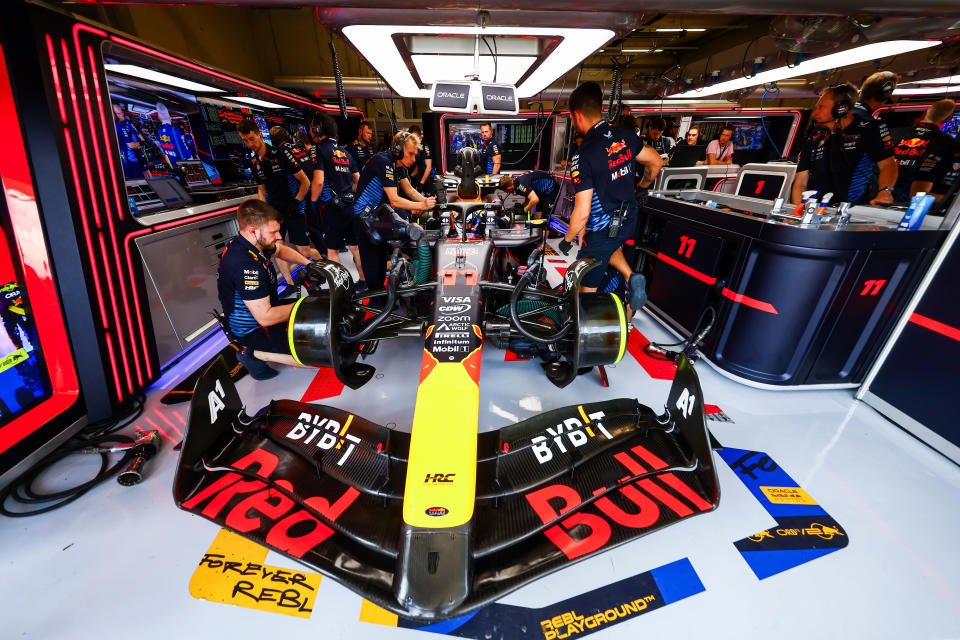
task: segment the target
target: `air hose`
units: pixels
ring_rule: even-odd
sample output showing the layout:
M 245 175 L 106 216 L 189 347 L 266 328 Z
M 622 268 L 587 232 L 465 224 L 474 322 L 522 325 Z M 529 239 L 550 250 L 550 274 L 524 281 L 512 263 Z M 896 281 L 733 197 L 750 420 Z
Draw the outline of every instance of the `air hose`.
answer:
M 517 302 L 517 310 L 520 315 L 549 305 L 545 302 L 541 301 L 526 300 L 522 300 Z M 556 309 L 552 309 L 544 313 L 545 316 L 558 323 L 560 322 L 559 315 Z M 498 314 L 506 315 L 509 314 L 510 305 L 505 305 L 496 310 Z
M 424 283 L 429 280 L 431 267 L 431 251 L 429 245 L 424 238 L 417 244 L 417 256 L 414 260 L 414 284 L 420 284 Z

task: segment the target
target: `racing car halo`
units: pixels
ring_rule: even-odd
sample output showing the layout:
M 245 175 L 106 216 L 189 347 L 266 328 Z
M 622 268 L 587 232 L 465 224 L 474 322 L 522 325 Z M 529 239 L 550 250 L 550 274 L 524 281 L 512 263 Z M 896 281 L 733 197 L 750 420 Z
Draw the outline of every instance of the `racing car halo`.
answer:
M 393 336 L 426 336 L 411 433 L 392 430 L 331 406 L 276 399 L 250 418 L 220 359 L 198 380 L 173 486 L 176 504 L 297 560 L 338 581 L 382 607 L 410 619 L 439 620 L 463 615 L 561 567 L 717 506 L 719 494 L 698 377 L 683 354 L 662 415 L 630 398 L 583 403 L 555 409 L 495 431 L 478 433 L 481 351 L 485 341 L 541 357 L 549 380 L 564 387 L 582 370 L 620 360 L 626 344 L 626 321 L 620 302 L 610 294 L 579 294 L 579 283 L 593 261 L 577 260 L 566 273 L 561 291 L 551 291 L 542 280 L 542 255 L 536 247 L 543 234 L 537 226 L 503 224 L 498 204 L 462 202 L 441 205 L 441 230 L 425 231 L 381 211 L 378 228 L 385 241 L 415 243 L 418 259 L 413 267 L 395 250 L 385 291 L 356 295 L 349 272 L 335 263 L 314 263 L 309 297 L 299 299 L 289 324 L 290 349 L 301 363 L 330 366 L 346 385 L 355 388 L 372 379 L 373 367 L 356 359 L 373 353 L 378 340 Z M 435 247 L 435 279 L 430 281 L 430 249 Z M 528 247 L 528 268 L 520 267 L 521 248 Z

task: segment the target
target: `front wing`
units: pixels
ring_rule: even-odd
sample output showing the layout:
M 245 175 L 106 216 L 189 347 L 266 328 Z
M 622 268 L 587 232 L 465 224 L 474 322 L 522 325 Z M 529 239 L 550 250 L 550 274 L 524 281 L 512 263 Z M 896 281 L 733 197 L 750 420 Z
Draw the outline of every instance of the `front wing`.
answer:
M 470 523 L 450 530 L 450 536 L 468 536 L 467 555 L 446 553 L 442 543 L 421 545 L 416 558 L 403 553 L 402 535 L 411 535 L 402 518 L 410 437 L 334 407 L 283 400 L 273 402 L 249 419 L 220 359 L 198 381 L 174 483 L 174 498 L 178 506 L 287 555 L 336 580 L 384 608 L 407 617 L 433 621 L 470 612 L 539 577 L 577 561 L 717 506 L 720 494 L 704 419 L 702 393 L 692 365 L 683 357 L 662 417 L 634 400 L 619 399 L 560 408 L 478 437 L 475 509 Z M 408 584 L 424 577 L 432 580 L 428 599 L 409 595 Z M 455 483 L 438 459 L 436 473 L 427 474 L 422 484 Z

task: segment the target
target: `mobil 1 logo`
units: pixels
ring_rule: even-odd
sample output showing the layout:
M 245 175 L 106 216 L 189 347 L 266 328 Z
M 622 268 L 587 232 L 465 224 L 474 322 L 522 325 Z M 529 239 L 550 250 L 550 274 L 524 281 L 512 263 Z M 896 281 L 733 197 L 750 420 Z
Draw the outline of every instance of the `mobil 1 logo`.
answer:
M 434 329 L 429 339 L 428 350 L 441 362 L 459 361 L 468 356 L 478 345 L 479 339 L 473 329 L 477 315 L 477 301 L 469 296 L 441 296 L 437 297 Z

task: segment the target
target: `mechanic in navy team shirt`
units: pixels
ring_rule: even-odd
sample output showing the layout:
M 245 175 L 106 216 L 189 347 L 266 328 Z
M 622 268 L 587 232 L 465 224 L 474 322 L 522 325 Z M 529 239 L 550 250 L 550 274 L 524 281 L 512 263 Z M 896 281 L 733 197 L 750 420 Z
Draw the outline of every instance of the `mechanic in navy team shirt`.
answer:
M 625 241 L 634 236 L 638 211 L 635 181 L 638 164 L 644 168 L 638 187 L 645 189 L 652 185 L 662 165 L 662 160 L 654 148 L 643 145 L 633 131 L 611 127 L 602 117 L 602 90 L 596 82 L 586 82 L 573 91 L 568 101 L 573 127 L 584 136 L 582 145 L 571 160 L 571 176 L 575 193 L 574 207 L 566 234 L 559 244 L 560 252 L 569 254 L 574 238 L 581 237 L 578 258 L 592 257 L 601 264 L 583 277 L 581 291 L 595 292 L 602 281 L 608 264 L 619 271 L 629 285 L 628 318 L 646 302 L 644 277 L 632 271 L 621 249 Z
M 919 192 L 929 193 L 947 171 L 953 162 L 953 156 L 957 143 L 953 137 L 941 131 L 941 124 L 952 116 L 956 105 L 952 99 L 943 99 L 932 104 L 926 111 L 923 120 L 915 126 L 907 136 L 900 140 L 894 150 L 894 157 L 898 164 L 898 178 L 894 188 L 894 201 L 903 203 L 908 202 Z
M 326 114 L 317 114 L 311 126 L 311 134 L 318 141 L 312 148 L 314 161 L 311 191 L 311 200 L 321 215 L 321 223 L 328 260 L 340 263 L 339 252 L 347 248 L 351 251 L 359 276 L 357 289 L 362 292 L 366 286 L 356 238 L 353 229 L 353 207 L 359 175 L 354 159 L 339 146 L 337 139 L 338 128 L 334 119 Z
M 528 215 L 533 211 L 533 219 L 539 219 L 544 211 L 548 210 L 554 199 L 554 195 L 557 189 L 557 185 L 552 175 L 544 171 L 535 170 L 516 177 L 510 176 L 502 176 L 499 183 L 499 189 L 508 193 L 514 193 L 525 197 L 524 210 Z M 542 200 L 543 206 L 537 207 Z
M 237 130 L 244 143 L 251 152 L 248 157 L 254 178 L 258 185 L 258 197 L 281 212 L 285 219 L 284 230 L 287 238 L 304 257 L 316 251 L 310 248 L 307 232 L 306 208 L 306 197 L 310 187 L 310 182 L 303 165 L 294 152 L 292 144 L 273 146 L 266 144 L 258 127 L 252 120 L 246 119 L 237 124 Z M 293 286 L 293 281 L 288 264 L 280 258 L 277 264 L 288 285 Z M 296 191 L 291 180 L 295 180 Z
M 817 190 L 821 196 L 833 192 L 832 203 L 848 202 L 854 204 L 886 204 L 894 202 L 893 191 L 899 175 L 891 135 L 883 122 L 865 116 L 854 108 L 857 98 L 857 89 L 850 84 L 840 84 L 825 88 L 810 117 L 817 127 L 801 149 L 792 191 L 792 202 L 799 204 L 805 190 Z
M 369 122 L 365 121 L 359 123 L 357 139 L 346 149 L 354 159 L 358 170 L 362 170 L 376 152 L 372 144 L 373 132 L 373 128 Z
M 294 304 L 279 305 L 277 291 L 277 279 L 270 262 L 273 257 L 302 265 L 310 264 L 306 257 L 279 242 L 282 238 L 280 213 L 269 204 L 257 199 L 248 199 L 237 208 L 239 234 L 229 241 L 220 258 L 217 283 L 219 299 L 223 309 L 226 328 L 235 342 L 243 347 L 237 357 L 254 379 L 265 380 L 278 374 L 264 362 L 268 361 L 297 366 L 291 355 L 287 334 L 287 324 Z
M 482 141 L 480 148 L 481 162 L 480 168 L 486 174 L 491 175 L 500 173 L 501 161 L 501 153 L 498 146 L 493 139 L 493 128 L 489 122 L 483 122 L 480 129 Z
M 427 194 L 432 192 L 433 188 L 432 184 L 432 180 L 435 175 L 430 148 L 424 141 L 417 155 L 416 163 L 410 172 L 410 177 L 414 187 L 421 193 Z M 422 139 L 422 131 L 419 126 L 413 125 L 407 130 Z
M 358 242 L 360 258 L 369 289 L 382 289 L 386 276 L 387 246 L 373 242 L 368 235 L 364 221 L 384 202 L 394 209 L 406 209 L 412 211 L 429 211 L 435 207 L 436 197 L 425 198 L 421 201 L 413 201 L 398 195 L 397 171 L 402 168 L 408 169 L 415 163 L 420 144 L 419 137 L 408 132 L 400 132 L 394 136 L 392 145 L 388 150 L 375 154 L 361 171 L 354 208 L 354 231 Z

